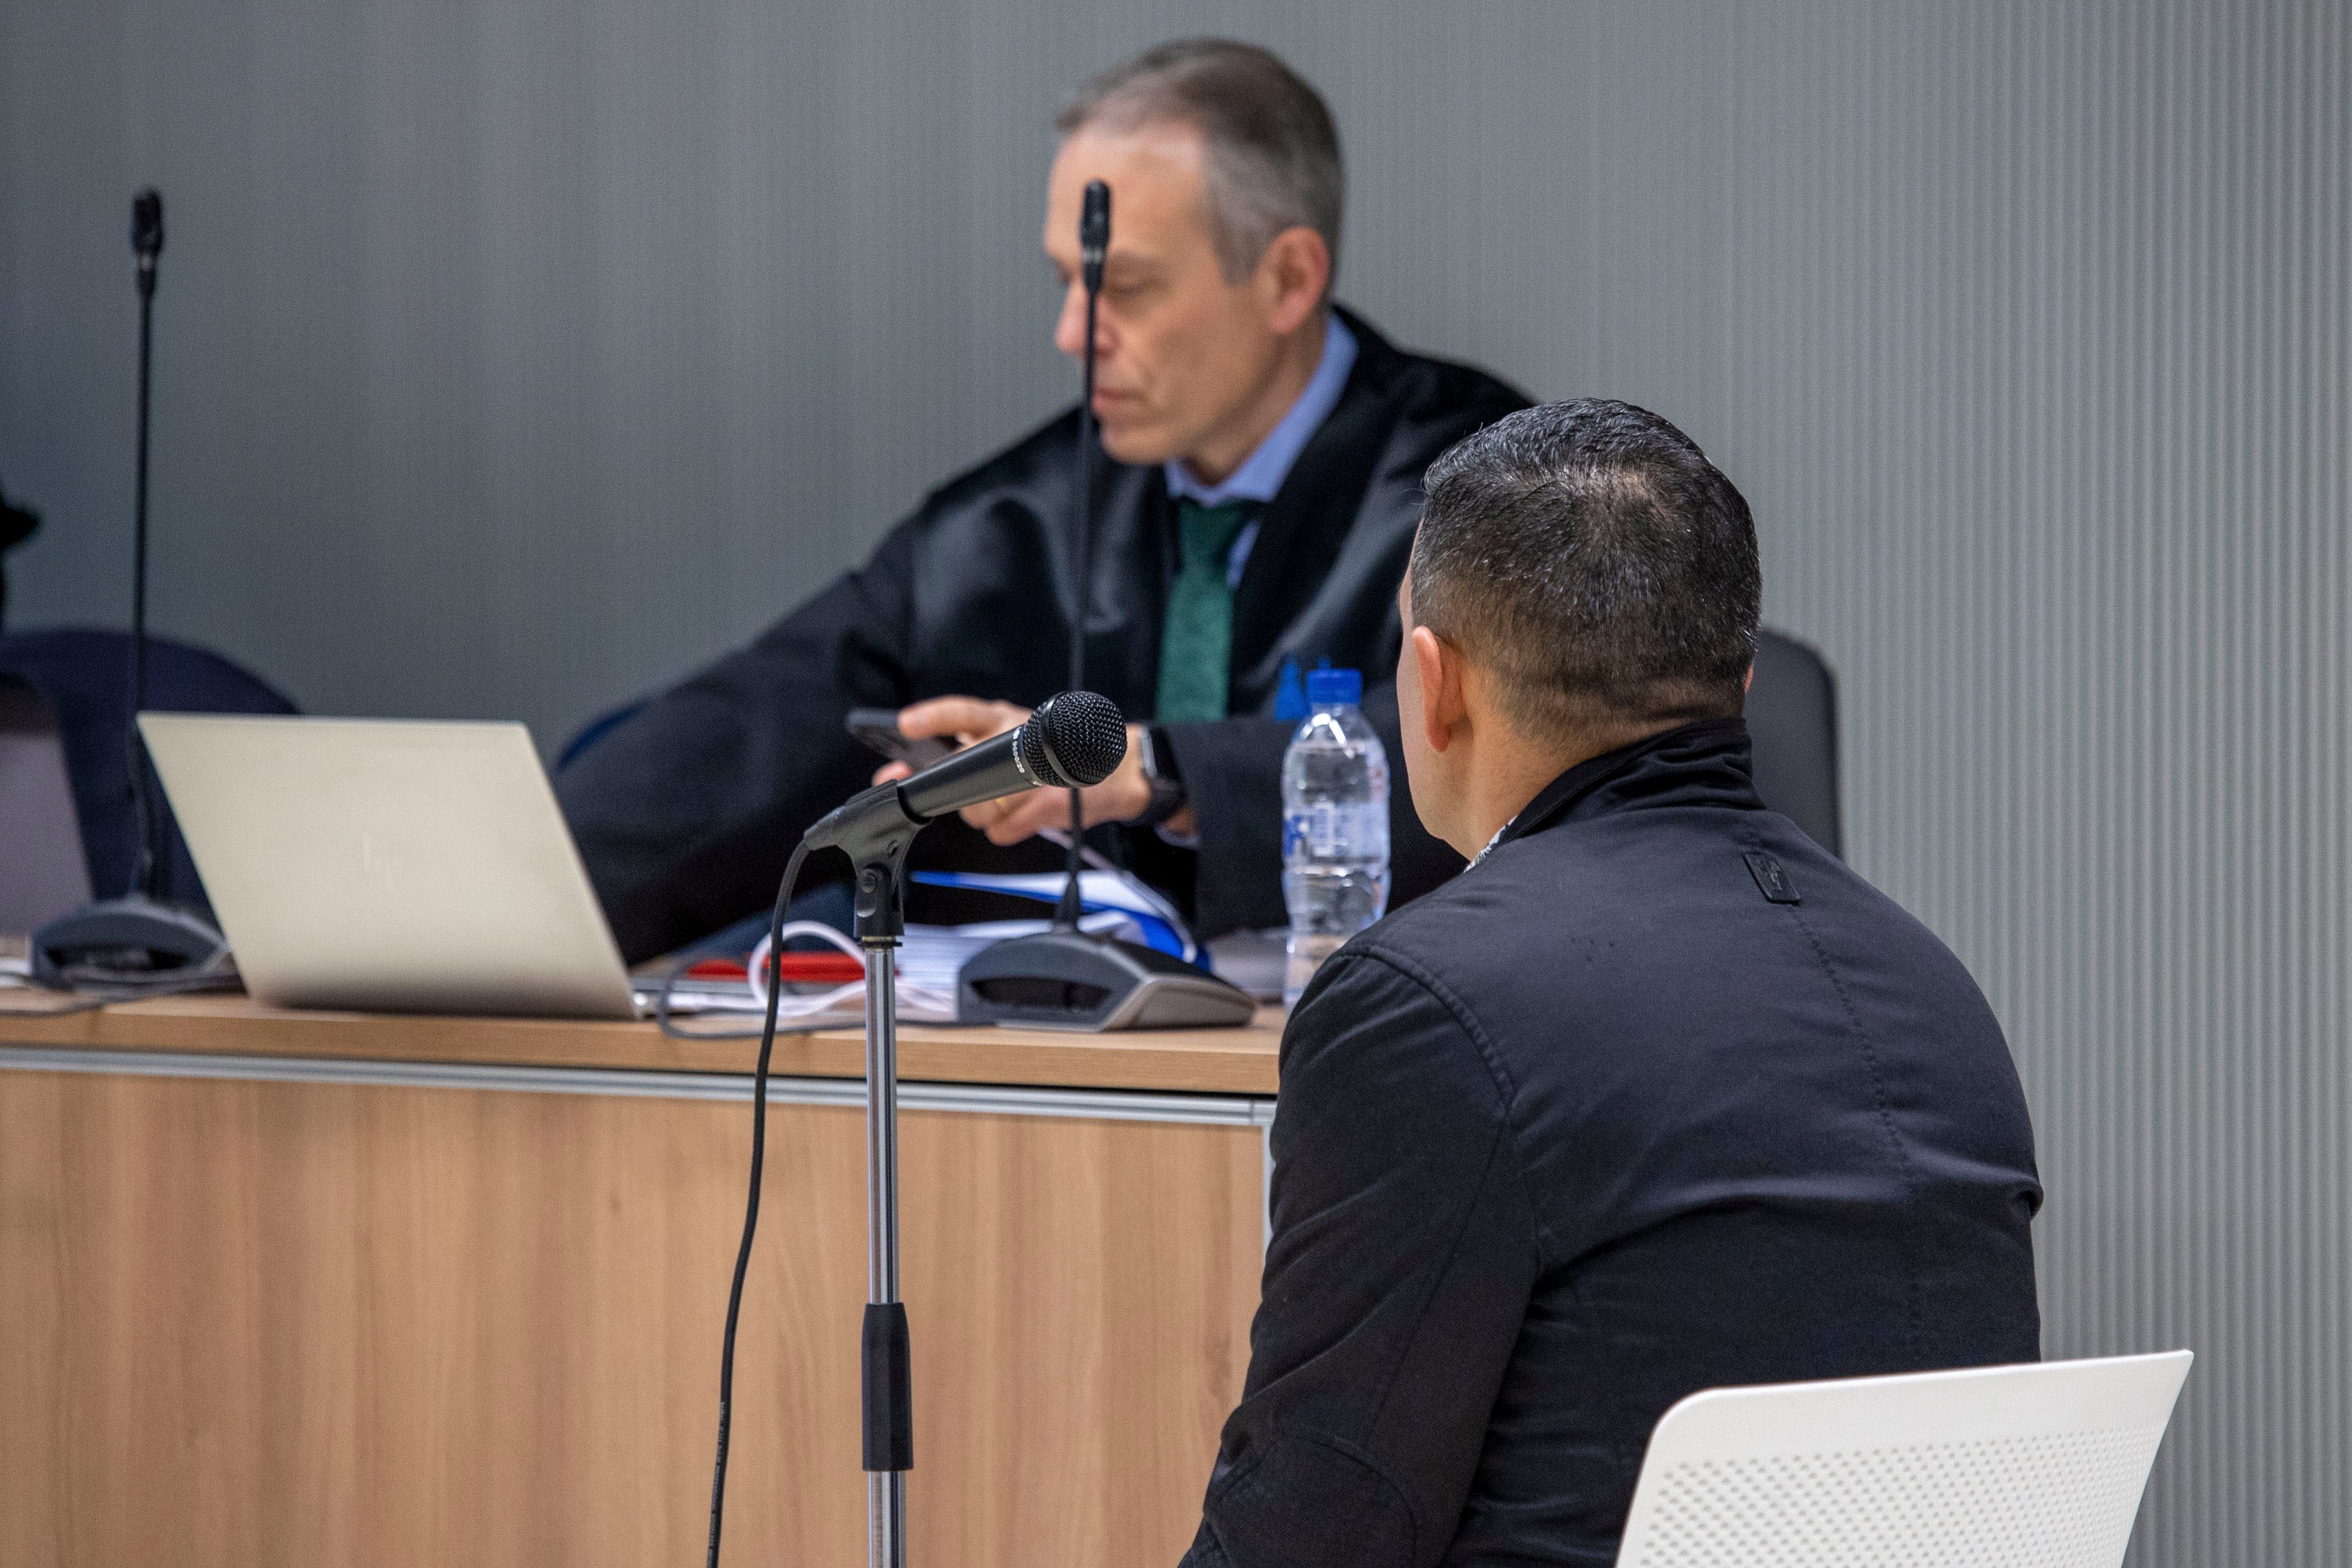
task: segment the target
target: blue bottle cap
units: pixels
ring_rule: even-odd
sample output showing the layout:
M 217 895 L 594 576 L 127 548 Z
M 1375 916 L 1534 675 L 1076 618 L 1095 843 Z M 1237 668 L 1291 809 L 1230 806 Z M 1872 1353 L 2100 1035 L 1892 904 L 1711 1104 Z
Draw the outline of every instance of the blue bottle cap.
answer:
M 1361 672 L 1353 668 L 1336 668 L 1325 667 L 1307 672 L 1306 676 L 1306 689 L 1308 701 L 1313 706 L 1360 704 L 1362 692 Z

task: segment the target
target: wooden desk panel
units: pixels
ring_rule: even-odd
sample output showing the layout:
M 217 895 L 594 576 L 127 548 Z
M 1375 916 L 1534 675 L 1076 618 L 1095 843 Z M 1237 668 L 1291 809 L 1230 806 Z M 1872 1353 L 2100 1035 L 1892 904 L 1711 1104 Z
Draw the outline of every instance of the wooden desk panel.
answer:
M 6 1069 L 0 1072 L 0 1564 L 633 1564 L 699 1560 L 707 1514 L 720 1322 L 741 1209 L 750 1125 L 746 1101 Z M 929 1110 L 904 1117 L 904 1260 L 916 1367 L 918 1467 L 909 1479 L 911 1561 L 959 1568 L 1172 1562 L 1190 1539 L 1221 1420 L 1240 1390 L 1260 1267 L 1263 1145 L 1257 1128 Z M 850 1108 L 772 1106 L 763 1220 L 739 1346 L 728 1561 L 850 1563 L 863 1559 L 856 1354 L 864 1281 L 863 1122 Z M 123 1011 L 66 1023 L 124 1045 Z M 145 1047 L 174 1005 L 150 1003 Z

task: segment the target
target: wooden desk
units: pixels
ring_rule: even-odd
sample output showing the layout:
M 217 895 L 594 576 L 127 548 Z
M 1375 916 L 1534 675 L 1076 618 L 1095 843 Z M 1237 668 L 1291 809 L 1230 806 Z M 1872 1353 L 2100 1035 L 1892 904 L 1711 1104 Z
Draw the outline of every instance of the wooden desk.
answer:
M 751 1041 L 676 1041 L 647 1026 L 279 1013 L 233 998 L 167 999 L 52 1020 L 11 1015 L 0 993 L 0 1564 L 639 1563 L 698 1560 L 706 1526 L 719 1330 L 743 1198 Z M 917 1468 L 909 1479 L 910 1560 L 922 1567 L 1173 1563 L 1190 1539 L 1220 1423 L 1241 1388 L 1263 1245 L 1264 1130 L 1271 1116 L 1277 1032 L 1268 1016 L 1256 1028 L 1123 1037 L 908 1027 L 903 1033 L 903 1258 L 917 1379 Z M 863 1128 L 858 1037 L 846 1032 L 779 1041 L 763 1218 L 740 1338 L 727 1538 L 729 1562 L 862 1562 L 864 1491 L 857 1463 L 856 1330 L 864 1296 Z

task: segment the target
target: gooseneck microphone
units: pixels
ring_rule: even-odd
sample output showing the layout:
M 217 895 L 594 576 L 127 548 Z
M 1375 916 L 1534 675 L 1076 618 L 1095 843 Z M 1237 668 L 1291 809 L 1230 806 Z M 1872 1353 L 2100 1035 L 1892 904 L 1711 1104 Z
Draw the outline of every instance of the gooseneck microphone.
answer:
M 1097 384 L 1097 337 L 1099 302 L 1110 235 L 1110 189 L 1106 182 L 1095 179 L 1084 188 L 1078 236 L 1082 282 L 1087 297 L 1079 437 L 1078 495 L 1074 557 L 1074 610 L 1069 640 L 1068 684 L 1073 689 L 1084 687 L 1086 621 L 1091 595 L 1091 551 L 1095 453 L 1097 443 L 1093 407 Z M 1083 795 L 1074 788 L 1069 796 L 1070 819 L 1065 889 L 1053 921 L 1057 929 L 1076 931 L 1082 911 L 1081 893 L 1084 847 Z
M 131 237 L 134 252 L 140 307 L 134 496 L 134 550 L 131 618 L 130 754 L 134 819 L 138 837 L 131 892 L 149 899 L 157 898 L 161 868 L 160 814 L 153 801 L 148 764 L 135 716 L 145 708 L 147 637 L 145 622 L 148 552 L 149 437 L 152 370 L 152 306 L 164 238 L 161 194 L 152 186 L 134 196 Z
M 226 939 L 208 919 L 162 898 L 167 876 L 165 814 L 136 717 L 146 707 L 149 448 L 153 301 L 163 240 L 163 202 L 151 187 L 134 196 L 130 236 L 136 263 L 139 323 L 133 527 L 133 571 L 128 681 L 130 710 L 125 744 L 135 840 L 131 884 L 125 893 L 58 916 L 32 935 L 32 973 L 37 983 L 61 990 L 85 984 L 135 986 L 147 991 L 208 989 L 234 983 Z
M 1128 738 L 1124 716 L 1114 702 L 1092 691 L 1068 690 L 1045 700 L 1018 728 L 959 751 L 921 773 L 864 791 L 811 827 L 803 841 L 813 847 L 839 847 L 874 830 L 878 818 L 885 830 L 902 825 L 916 828 L 937 818 L 997 798 L 1038 787 L 1081 789 L 1107 779 L 1124 758 Z
M 1087 1030 L 1245 1024 L 1255 1011 L 1252 997 L 1175 954 L 1082 931 L 1083 813 L 1080 793 L 1071 790 L 1066 883 L 1049 931 L 1000 941 L 968 961 L 959 972 L 959 1021 L 1038 1025 Z M 1074 605 L 1069 642 L 1069 684 L 1075 689 L 1084 685 L 1086 622 L 1091 603 L 1091 552 L 1097 439 L 1095 416 L 1098 310 L 1110 237 L 1111 192 L 1099 179 L 1084 188 L 1078 236 L 1086 313 L 1073 558 Z M 1111 767 L 1125 751 L 1123 731 Z

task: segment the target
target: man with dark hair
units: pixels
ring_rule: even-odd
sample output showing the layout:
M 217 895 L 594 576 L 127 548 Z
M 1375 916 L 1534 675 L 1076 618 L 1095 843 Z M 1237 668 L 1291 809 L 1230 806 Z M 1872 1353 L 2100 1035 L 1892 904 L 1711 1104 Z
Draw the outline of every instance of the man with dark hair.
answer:
M 1083 602 L 1088 681 L 1139 720 L 1123 768 L 1084 797 L 1089 822 L 1118 825 L 1130 863 L 1190 903 L 1200 934 L 1281 924 L 1279 772 L 1290 726 L 1270 717 L 1286 660 L 1379 668 L 1393 658 L 1400 632 L 1389 600 L 1412 539 L 1423 468 L 1455 439 L 1525 405 L 1518 393 L 1478 371 L 1402 352 L 1330 298 L 1339 253 L 1343 181 L 1338 132 L 1319 95 L 1271 53 L 1242 43 L 1200 39 L 1160 47 L 1086 84 L 1062 112 L 1047 191 L 1045 248 L 1064 289 L 1055 344 L 1075 358 L 1086 344 L 1076 224 L 1087 182 L 1109 184 L 1115 216 L 1097 335 L 1100 443 L 1090 581 L 1074 584 L 1078 414 L 1075 408 L 935 492 L 854 571 L 739 651 L 646 704 L 561 771 L 556 788 L 624 952 L 639 960 L 700 937 L 767 904 L 790 847 L 809 824 L 867 782 L 874 763 L 843 730 L 851 707 L 899 708 L 906 733 L 973 739 L 1008 727 L 1065 683 L 1070 622 Z M 1393 842 L 1399 900 L 1451 876 L 1461 861 L 1417 827 L 1400 790 Z M 1067 820 L 1062 792 L 1039 792 L 967 815 L 999 847 Z M 992 852 L 977 833 L 942 824 L 916 851 L 929 864 L 983 864 Z M 1382 683 L 1367 695 L 1367 711 L 1395 744 L 1394 693 Z
M 1466 873 L 1353 939 L 1325 964 L 1293 1014 L 1282 1045 L 1270 1241 L 1244 1396 L 1228 1422 L 1189 1565 L 1241 1567 L 1612 1563 L 1650 1430 L 1670 1405 L 1700 1388 L 2035 1360 L 2039 1330 L 2029 1224 L 2041 1198 L 2025 1104 L 2000 1029 L 1966 971 L 1932 934 L 1756 798 L 1741 706 L 1760 592 L 1757 545 L 1747 503 L 1688 438 L 1652 413 L 1590 400 L 1528 409 L 1467 438 L 1435 462 L 1399 607 L 1407 633 L 1397 667 L 1404 761 L 1422 820 L 1475 862 Z

